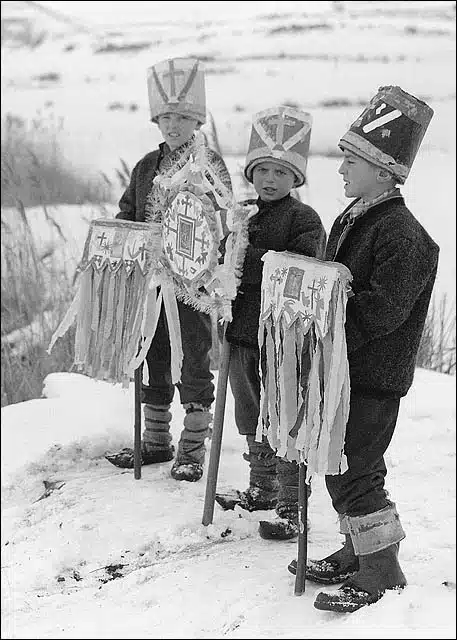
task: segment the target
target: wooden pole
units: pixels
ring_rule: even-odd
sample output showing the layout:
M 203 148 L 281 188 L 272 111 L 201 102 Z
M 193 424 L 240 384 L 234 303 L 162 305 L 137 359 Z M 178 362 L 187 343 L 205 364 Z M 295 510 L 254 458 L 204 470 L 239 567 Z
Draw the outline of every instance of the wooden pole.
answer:
M 141 394 L 142 372 L 142 367 L 141 365 L 134 371 L 134 479 L 141 479 Z
M 213 519 L 218 470 L 219 466 L 225 409 L 227 385 L 230 360 L 230 345 L 226 339 L 224 329 L 224 335 L 222 349 L 219 366 L 219 372 L 217 389 L 211 442 L 210 456 L 208 468 L 206 491 L 202 524 L 206 526 L 212 523 Z
M 307 558 L 307 540 L 308 500 L 308 486 L 306 483 L 306 467 L 303 463 L 299 463 L 299 480 L 298 511 L 298 522 L 299 528 L 298 543 L 297 566 L 295 584 L 295 595 L 302 595 L 305 590 L 305 585 Z

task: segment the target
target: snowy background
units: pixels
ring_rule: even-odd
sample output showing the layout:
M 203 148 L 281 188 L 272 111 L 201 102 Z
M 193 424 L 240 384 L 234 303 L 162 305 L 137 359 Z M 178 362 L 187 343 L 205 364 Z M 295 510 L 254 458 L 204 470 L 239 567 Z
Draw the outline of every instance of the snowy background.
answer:
M 54 373 L 44 381 L 43 398 L 2 408 L 2 638 L 337 638 L 454 638 L 455 631 L 455 378 L 418 369 L 413 387 L 402 403 L 397 431 L 388 453 L 388 488 L 399 510 L 407 536 L 401 547 L 401 561 L 410 585 L 401 595 L 389 593 L 380 602 L 347 617 L 316 611 L 312 604 L 319 587 L 309 582 L 302 597 L 294 597 L 294 580 L 285 567 L 296 554 L 296 542 L 273 543 L 259 539 L 256 522 L 268 513 L 222 512 L 216 504 L 213 525 L 201 526 L 206 478 L 195 484 L 176 482 L 169 477 L 170 463 L 143 468 L 142 479 L 134 480 L 132 471 L 116 469 L 103 458 L 104 453 L 131 444 L 133 429 L 133 392 L 75 374 Z M 122 158 L 130 167 L 159 142 L 158 131 L 149 121 L 146 85 L 146 67 L 170 56 L 197 55 L 207 63 L 207 105 L 214 118 L 223 154 L 235 180 L 247 149 L 252 113 L 284 102 L 311 111 L 314 120 L 308 182 L 300 196 L 319 212 L 327 229 L 346 203 L 338 173 L 337 141 L 381 84 L 396 84 L 428 102 L 436 111 L 403 193 L 412 210 L 440 245 L 441 253 L 436 293 L 455 296 L 455 2 L 2 2 L 2 115 L 13 114 L 33 129 L 35 119 L 55 123 L 65 155 L 74 167 L 88 175 L 113 175 Z M 340 544 L 336 520 L 321 478 L 314 478 L 310 509 L 309 556 L 322 557 Z M 228 390 L 218 488 L 247 487 L 248 465 L 242 458 L 244 444 L 233 422 L 233 400 Z M 47 210 L 60 222 L 67 238 L 65 259 L 71 271 L 81 252 L 90 218 L 117 212 L 113 202 L 104 208 L 65 206 Z M 38 243 L 57 243 L 57 236 L 39 208 L 26 211 Z M 183 414 L 175 397 L 171 430 L 178 441 Z M 23 46 L 24 38 L 35 46 Z

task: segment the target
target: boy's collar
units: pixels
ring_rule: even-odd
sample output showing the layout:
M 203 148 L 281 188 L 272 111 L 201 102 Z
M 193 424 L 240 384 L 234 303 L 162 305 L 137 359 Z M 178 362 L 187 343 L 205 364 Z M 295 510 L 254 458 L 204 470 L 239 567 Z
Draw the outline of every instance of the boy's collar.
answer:
M 381 203 L 397 197 L 402 197 L 399 187 L 394 187 L 369 200 L 364 200 L 361 198 L 354 200 L 343 213 L 339 223 L 344 224 L 350 219 L 352 220 L 362 215 L 371 208 Z
M 265 208 L 269 208 L 284 202 L 291 197 L 290 193 L 289 193 L 280 199 L 272 201 L 265 201 L 260 198 L 260 196 L 257 197 L 256 203 L 260 210 L 260 207 Z

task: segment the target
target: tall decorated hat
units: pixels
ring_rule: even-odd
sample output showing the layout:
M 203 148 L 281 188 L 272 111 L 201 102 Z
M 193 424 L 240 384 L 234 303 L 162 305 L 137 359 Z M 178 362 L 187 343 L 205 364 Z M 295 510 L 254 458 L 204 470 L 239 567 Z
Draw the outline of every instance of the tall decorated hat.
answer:
M 342 138 L 339 143 L 340 148 L 348 150 L 380 167 L 387 169 L 397 178 L 400 184 L 404 184 L 407 178 L 426 131 L 434 112 L 426 103 L 409 94 L 397 86 L 382 86 L 371 100 L 368 105 Z
M 311 134 L 312 118 L 310 114 L 284 105 L 259 112 L 254 115 L 244 173 L 248 181 L 252 183 L 252 173 L 255 166 L 265 161 L 275 161 L 293 171 L 296 176 L 296 182 L 294 186 L 298 187 L 304 184 L 306 180 L 306 170 Z
M 206 121 L 206 108 L 204 72 L 201 64 L 196 58 L 173 58 L 158 63 L 148 69 L 147 80 L 151 118 L 152 122 L 157 122 L 158 116 L 172 112 L 191 117 L 196 119 L 203 125 Z

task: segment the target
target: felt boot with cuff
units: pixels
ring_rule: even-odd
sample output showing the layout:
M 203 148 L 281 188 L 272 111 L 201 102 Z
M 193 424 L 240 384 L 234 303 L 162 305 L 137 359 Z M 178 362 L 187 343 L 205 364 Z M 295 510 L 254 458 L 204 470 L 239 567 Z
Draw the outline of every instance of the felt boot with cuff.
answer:
M 171 475 L 175 480 L 193 482 L 200 480 L 203 474 L 203 469 L 205 458 L 205 439 L 211 434 L 209 425 L 212 420 L 212 415 L 207 407 L 196 407 L 193 405 L 187 409 L 184 421 L 184 428 L 181 434 L 176 459 L 171 469 Z
M 170 424 L 171 418 L 170 405 L 157 405 L 145 404 L 143 409 L 145 425 L 141 447 L 141 466 L 157 463 L 167 462 L 173 459 L 174 455 L 174 448 L 171 443 Z M 134 468 L 134 452 L 132 448 L 125 448 L 114 454 L 108 454 L 104 457 L 114 465 L 123 468 Z
M 316 609 L 347 613 L 356 611 L 364 606 L 375 603 L 384 595 L 387 590 L 395 590 L 400 591 L 406 586 L 407 582 L 398 560 L 399 543 L 405 536 L 395 505 L 393 503 L 381 510 L 364 516 L 352 517 L 347 517 L 348 526 L 355 552 L 359 560 L 359 569 L 353 576 L 346 580 L 336 592 L 332 593 L 321 592 L 317 595 L 314 605 Z

